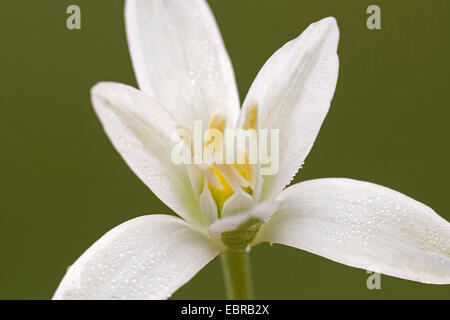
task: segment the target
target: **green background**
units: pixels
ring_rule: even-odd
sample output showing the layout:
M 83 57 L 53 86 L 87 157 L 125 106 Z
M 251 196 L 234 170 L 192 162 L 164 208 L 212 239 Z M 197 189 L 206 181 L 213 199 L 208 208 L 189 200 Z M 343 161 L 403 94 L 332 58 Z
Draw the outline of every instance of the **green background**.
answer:
M 51 297 L 67 267 L 100 236 L 115 226 L 131 218 L 145 214 L 170 212 L 127 167 L 108 141 L 90 104 L 88 89 L 98 81 L 111 80 L 136 86 L 125 37 L 123 17 L 123 1 L 99 0 L 10 1 L 3 3 L 0 15 L 1 45 L 0 54 L 1 68 L 0 105 L 2 110 L 0 140 L 1 150 L 0 299 L 46 299 Z M 450 173 L 449 129 L 450 19 L 450 0 L 421 1 L 251 0 L 215 0 L 209 2 L 216 17 L 234 66 L 242 100 L 257 72 L 269 56 L 287 41 L 295 37 L 311 23 L 327 16 L 336 16 L 341 33 L 340 48 L 340 76 L 331 109 L 304 167 L 296 177 L 296 181 L 322 177 L 346 177 L 374 182 L 393 188 L 429 205 L 450 221 L 449 183 Z M 450 298 L 450 286 L 428 285 L 382 276 L 382 289 L 370 291 L 366 287 L 367 271 L 347 267 L 303 251 L 277 245 L 262 245 L 251 250 L 257 299 L 312 299 Z M 217 258 L 175 294 L 173 298 L 224 298 L 220 262 Z M 78 4 L 82 11 L 82 30 L 69 31 L 66 27 L 66 9 L 69 4 Z M 378 4 L 382 11 L 382 30 L 367 30 L 365 9 L 371 4 Z

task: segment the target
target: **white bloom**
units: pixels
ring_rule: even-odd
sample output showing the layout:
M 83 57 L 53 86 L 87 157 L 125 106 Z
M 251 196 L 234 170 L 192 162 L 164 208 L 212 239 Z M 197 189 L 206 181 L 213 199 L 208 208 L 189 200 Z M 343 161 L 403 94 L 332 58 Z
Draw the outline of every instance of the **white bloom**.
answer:
M 137 176 L 182 219 L 167 215 L 147 215 L 126 222 L 111 230 L 90 247 L 70 268 L 54 295 L 54 299 L 165 299 L 188 281 L 220 252 L 229 248 L 240 250 L 264 241 L 280 243 L 308 251 L 347 265 L 365 269 L 375 265 L 384 274 L 427 283 L 450 284 L 450 224 L 425 205 L 395 191 L 371 183 L 339 178 L 319 179 L 296 184 L 285 189 L 309 153 L 330 105 L 338 75 L 338 58 L 336 53 L 339 33 L 335 18 L 327 18 L 311 25 L 297 38 L 284 45 L 266 62 L 253 83 L 240 111 L 239 100 L 232 67 L 214 18 L 204 0 L 127 0 L 126 5 L 126 28 L 132 60 L 141 91 L 119 83 L 101 83 L 92 88 L 92 101 L 96 112 L 114 146 Z M 278 174 L 262 177 L 256 165 L 237 170 L 233 165 L 204 167 L 196 165 L 176 165 L 171 160 L 172 134 L 178 127 L 191 128 L 194 120 L 201 120 L 206 126 L 248 128 L 280 129 L 280 163 Z

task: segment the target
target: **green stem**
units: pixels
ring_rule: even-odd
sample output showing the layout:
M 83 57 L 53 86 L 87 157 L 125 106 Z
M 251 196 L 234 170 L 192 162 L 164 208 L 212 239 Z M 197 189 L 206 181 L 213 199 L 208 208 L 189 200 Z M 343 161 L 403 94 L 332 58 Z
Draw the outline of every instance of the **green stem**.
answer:
M 221 259 L 225 285 L 228 299 L 239 300 L 247 300 L 254 299 L 250 264 L 249 259 L 249 253 L 244 251 L 228 250 L 221 254 Z

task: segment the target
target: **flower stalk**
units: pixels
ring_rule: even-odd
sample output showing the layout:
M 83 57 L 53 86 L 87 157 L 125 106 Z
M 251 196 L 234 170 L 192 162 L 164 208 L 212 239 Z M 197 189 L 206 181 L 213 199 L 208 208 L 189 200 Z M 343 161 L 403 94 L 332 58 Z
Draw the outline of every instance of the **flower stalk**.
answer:
M 221 254 L 221 260 L 227 298 L 231 300 L 249 300 L 254 299 L 254 295 L 250 263 L 249 253 L 245 251 L 231 250 L 227 250 Z

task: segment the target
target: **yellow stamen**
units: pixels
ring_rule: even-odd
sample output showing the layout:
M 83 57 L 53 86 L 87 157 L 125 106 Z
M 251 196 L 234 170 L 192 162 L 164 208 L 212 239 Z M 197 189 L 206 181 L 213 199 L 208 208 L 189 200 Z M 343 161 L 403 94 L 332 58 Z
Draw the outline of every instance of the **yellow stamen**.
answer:
M 212 117 L 209 124 L 209 128 L 214 129 L 216 129 L 222 132 L 224 131 L 226 123 L 226 118 L 219 113 L 215 113 Z
M 206 148 L 212 143 L 217 144 L 220 142 L 215 140 L 216 137 L 213 134 L 213 129 L 217 130 L 223 133 L 225 128 L 226 122 L 226 118 L 222 115 L 219 113 L 215 113 L 212 117 L 209 124 L 209 127 L 206 134 L 207 134 L 206 139 L 205 148 Z
M 210 190 L 212 196 L 217 206 L 219 218 L 221 217 L 221 213 L 225 202 L 234 192 L 232 188 L 218 168 L 214 166 L 209 166 L 208 168 L 214 175 L 214 176 L 222 187 L 222 189 L 215 186 L 208 182 L 208 186 Z
M 242 128 L 245 130 L 249 130 L 251 129 L 256 130 L 257 122 L 258 107 L 256 102 L 251 102 L 251 105 L 245 109 L 244 124 L 243 122 Z M 252 181 L 252 177 L 251 167 L 249 163 L 247 155 L 245 155 L 245 160 L 244 164 L 234 164 L 240 174 L 249 181 L 250 185 Z M 251 194 L 247 188 L 243 188 L 247 193 Z M 250 190 L 251 192 L 251 187 Z
M 256 129 L 257 121 L 257 105 L 258 104 L 254 103 L 248 107 L 247 108 L 245 112 L 244 122 L 242 127 L 244 130 L 255 129 Z
M 251 179 L 251 167 L 249 163 L 247 155 L 243 155 L 245 156 L 245 162 L 242 164 L 234 163 L 234 166 L 236 169 L 241 175 L 243 177 L 251 184 L 252 180 Z
M 252 196 L 253 191 L 251 186 L 252 178 L 252 169 L 247 154 L 244 153 L 244 163 L 240 164 L 237 163 L 231 164 L 232 170 L 236 170 L 238 174 L 248 182 L 244 184 L 233 180 L 240 179 L 239 176 L 234 176 L 229 174 L 228 168 L 219 169 L 220 167 L 213 165 L 207 167 L 209 178 L 205 177 L 207 185 L 217 206 L 219 219 L 220 218 L 225 201 L 234 194 L 234 188 L 241 186 L 242 190 L 243 190 Z M 256 129 L 257 123 L 257 104 L 255 103 L 246 108 L 243 126 L 241 127 L 245 130 Z M 223 133 L 226 125 L 226 118 L 219 113 L 215 113 L 212 117 L 209 124 L 209 129 L 214 129 Z M 214 152 L 221 152 L 220 146 L 222 141 L 215 141 L 217 137 L 213 133 L 214 130 L 210 130 L 206 137 L 204 148 L 213 148 Z M 226 179 L 232 179 L 229 181 Z

